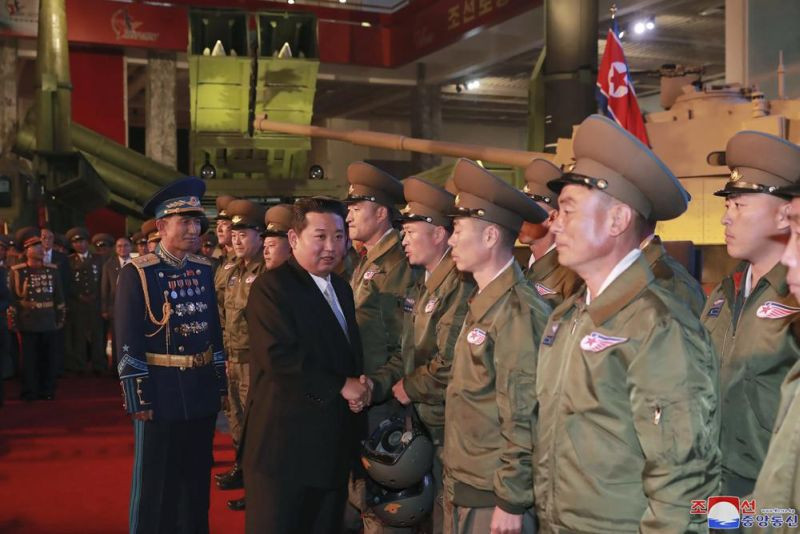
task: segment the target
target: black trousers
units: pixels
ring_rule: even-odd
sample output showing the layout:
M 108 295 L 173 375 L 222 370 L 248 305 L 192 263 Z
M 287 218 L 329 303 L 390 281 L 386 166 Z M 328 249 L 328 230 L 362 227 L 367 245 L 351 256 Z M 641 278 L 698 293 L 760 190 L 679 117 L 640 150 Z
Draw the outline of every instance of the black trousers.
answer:
M 134 421 L 135 453 L 130 505 L 129 534 L 209 534 L 208 518 L 212 446 L 216 416 L 186 421 Z
M 246 534 L 338 534 L 342 531 L 344 511 L 347 494 L 346 482 L 339 488 L 333 489 L 309 487 L 294 481 L 289 477 L 280 480 L 248 471 L 245 477 L 245 492 L 247 503 L 245 529 Z
M 31 400 L 41 396 L 54 395 L 57 370 L 56 351 L 56 331 L 47 331 L 45 332 L 21 332 L 21 342 L 23 375 L 22 398 Z

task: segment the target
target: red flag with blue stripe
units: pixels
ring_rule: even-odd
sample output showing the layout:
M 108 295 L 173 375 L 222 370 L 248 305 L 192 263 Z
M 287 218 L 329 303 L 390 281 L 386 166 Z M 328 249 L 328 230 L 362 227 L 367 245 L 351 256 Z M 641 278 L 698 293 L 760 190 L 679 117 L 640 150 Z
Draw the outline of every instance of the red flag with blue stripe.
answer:
M 642 116 L 635 93 L 633 85 L 630 80 L 628 68 L 621 43 L 613 30 L 609 29 L 606 42 L 606 47 L 598 71 L 597 87 L 598 91 L 598 100 L 601 108 L 607 116 L 611 118 L 648 146 L 650 145 Z

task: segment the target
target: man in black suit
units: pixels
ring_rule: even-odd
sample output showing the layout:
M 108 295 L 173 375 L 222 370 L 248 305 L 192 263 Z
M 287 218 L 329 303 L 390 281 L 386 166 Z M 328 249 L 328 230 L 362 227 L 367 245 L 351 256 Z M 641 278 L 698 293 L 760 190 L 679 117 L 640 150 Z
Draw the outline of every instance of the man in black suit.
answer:
M 112 359 L 113 365 L 115 368 L 117 364 L 116 349 L 116 345 L 113 340 L 114 333 L 113 313 L 116 291 L 117 280 L 120 271 L 131 259 L 132 244 L 128 238 L 123 236 L 119 238 L 115 241 L 115 254 L 110 257 L 103 265 L 101 277 L 101 315 L 108 325 L 107 331 L 112 335 Z
M 246 420 L 243 436 L 245 484 L 247 498 L 246 529 L 247 534 L 333 534 L 341 531 L 348 477 L 358 451 L 358 440 L 363 422 L 359 413 L 369 401 L 369 390 L 358 378 L 362 368 L 362 349 L 354 308 L 352 291 L 347 283 L 332 272 L 344 256 L 346 237 L 343 207 L 336 200 L 300 199 L 293 207 L 292 227 L 287 234 L 294 257 L 281 266 L 260 275 L 251 288 L 246 313 L 251 343 L 251 381 Z

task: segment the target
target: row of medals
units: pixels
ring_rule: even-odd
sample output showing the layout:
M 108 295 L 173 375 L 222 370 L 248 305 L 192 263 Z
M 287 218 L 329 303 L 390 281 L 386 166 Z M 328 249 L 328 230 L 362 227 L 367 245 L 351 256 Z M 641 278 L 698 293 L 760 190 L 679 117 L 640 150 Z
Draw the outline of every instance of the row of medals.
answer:
M 168 281 L 168 286 L 170 290 L 169 296 L 173 299 L 177 299 L 179 296 L 182 297 L 200 295 L 206 291 L 205 286 L 201 286 L 199 280 L 195 278 L 189 279 L 180 279 Z
M 29 274 L 29 283 L 30 281 L 29 292 L 38 293 L 53 294 L 53 278 L 51 274 Z

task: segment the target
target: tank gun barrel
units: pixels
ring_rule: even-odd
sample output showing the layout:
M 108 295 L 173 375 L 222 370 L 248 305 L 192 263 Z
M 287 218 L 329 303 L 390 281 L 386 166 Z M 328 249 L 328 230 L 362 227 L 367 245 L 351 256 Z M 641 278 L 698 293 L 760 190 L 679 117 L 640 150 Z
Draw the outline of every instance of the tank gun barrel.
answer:
M 280 122 L 258 116 L 254 121 L 255 131 L 267 131 L 347 142 L 356 145 L 453 157 L 460 157 L 525 168 L 533 159 L 540 158 L 551 160 L 553 155 L 540 152 L 527 151 L 415 138 L 394 134 L 363 130 L 342 131 L 323 127 Z

